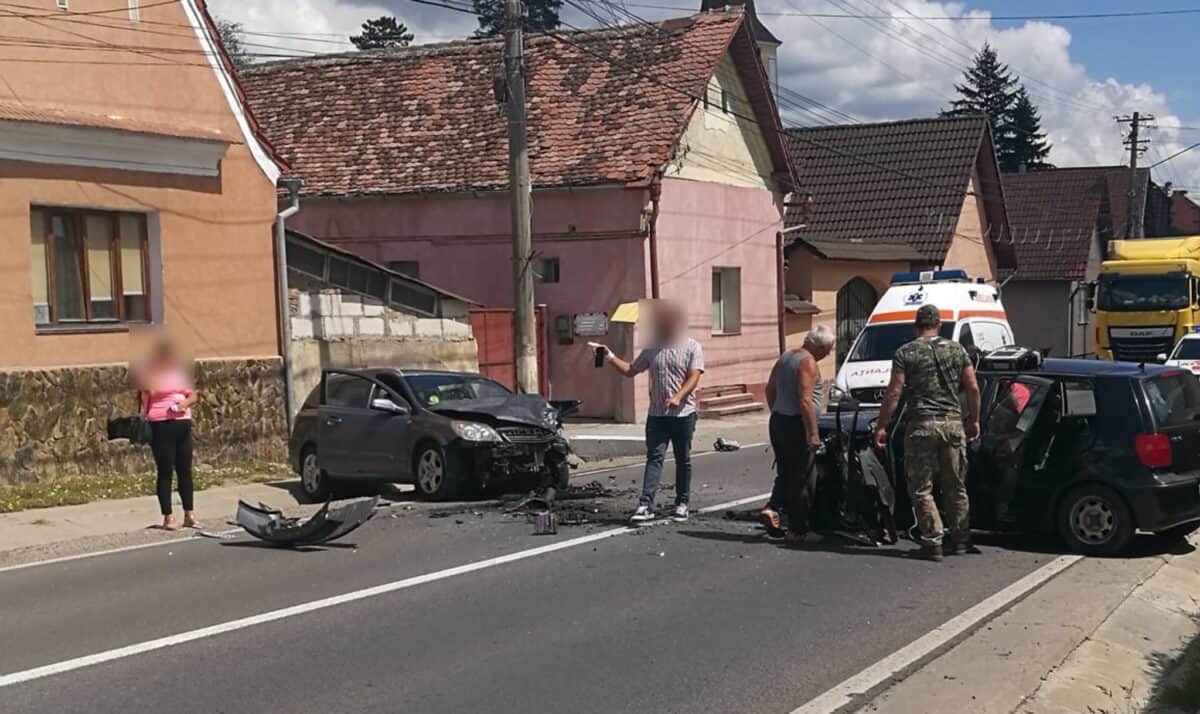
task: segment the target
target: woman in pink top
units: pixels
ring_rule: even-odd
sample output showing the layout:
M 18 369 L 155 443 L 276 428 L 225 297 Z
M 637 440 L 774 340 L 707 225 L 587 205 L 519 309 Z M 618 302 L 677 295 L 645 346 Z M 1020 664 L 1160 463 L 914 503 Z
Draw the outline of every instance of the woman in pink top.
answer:
M 192 468 L 193 446 L 191 408 L 198 402 L 198 395 L 192 385 L 188 372 L 171 343 L 164 340 L 156 344 L 148 360 L 134 369 L 135 386 L 138 390 L 143 415 L 150 423 L 152 435 L 151 446 L 157 470 L 156 488 L 165 530 L 175 530 L 179 527 L 172 514 L 171 491 L 172 473 L 178 477 L 178 488 L 184 511 L 184 527 L 201 528 L 194 511 Z

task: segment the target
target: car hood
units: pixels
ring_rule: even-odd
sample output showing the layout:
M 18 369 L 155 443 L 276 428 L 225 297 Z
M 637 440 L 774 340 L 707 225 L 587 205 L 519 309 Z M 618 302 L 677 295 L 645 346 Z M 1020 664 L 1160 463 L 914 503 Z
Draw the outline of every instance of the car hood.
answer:
M 432 412 L 455 418 L 489 423 L 493 424 L 499 422 L 535 426 L 553 431 L 557 430 L 557 410 L 546 402 L 542 397 L 534 395 L 513 395 L 505 397 L 496 397 L 480 399 L 446 401 L 434 406 L 428 407 Z

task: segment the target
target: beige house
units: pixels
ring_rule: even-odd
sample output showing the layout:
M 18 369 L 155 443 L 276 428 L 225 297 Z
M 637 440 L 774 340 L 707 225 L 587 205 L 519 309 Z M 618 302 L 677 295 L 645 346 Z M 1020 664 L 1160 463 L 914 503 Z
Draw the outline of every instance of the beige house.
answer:
M 824 375 L 831 377 L 895 272 L 938 267 L 965 269 L 970 276 L 995 281 L 1000 272 L 1015 267 L 995 152 L 988 123 L 984 117 L 957 117 L 795 129 L 788 130 L 789 147 L 797 175 L 799 193 L 805 199 L 790 206 L 785 237 L 786 260 L 785 333 L 788 346 L 798 346 L 814 324 L 827 324 L 837 332 L 837 350 L 821 364 Z
M 136 411 L 125 368 L 141 334 L 163 327 L 197 360 L 197 376 L 204 398 L 197 415 L 198 461 L 212 465 L 276 459 L 282 454 L 283 419 L 272 225 L 275 220 L 278 165 L 257 134 L 211 20 L 199 0 L 124 4 L 116 11 L 111 0 L 45 3 L 46 14 L 2 18 L 10 34 L 27 40 L 0 48 L 5 70 L 0 110 L 0 326 L 0 484 L 144 468 L 149 464 L 145 451 L 106 442 L 106 419 Z

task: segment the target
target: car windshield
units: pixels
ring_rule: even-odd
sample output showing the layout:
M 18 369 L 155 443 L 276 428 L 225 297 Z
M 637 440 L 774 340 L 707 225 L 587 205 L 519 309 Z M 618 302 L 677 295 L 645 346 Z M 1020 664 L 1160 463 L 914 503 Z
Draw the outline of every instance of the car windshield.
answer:
M 1171 357 L 1171 359 L 1180 360 L 1191 360 L 1200 359 L 1200 339 L 1187 339 L 1181 341 L 1176 349 L 1175 353 Z
M 472 375 L 440 374 L 405 375 L 407 384 L 422 405 L 433 406 L 446 401 L 469 400 L 508 396 L 512 394 L 507 388 L 489 379 Z
M 1157 426 L 1162 427 L 1178 426 L 1192 422 L 1200 413 L 1200 383 L 1194 375 L 1185 372 L 1173 371 L 1145 382 L 1145 391 Z
M 894 323 L 868 326 L 863 330 L 847 361 L 853 362 L 891 360 L 898 348 L 915 337 L 912 323 Z M 942 337 L 949 338 L 954 334 L 955 322 L 943 322 L 939 331 Z
M 1190 299 L 1187 276 L 1180 274 L 1153 276 L 1127 276 L 1102 277 L 1100 281 L 1098 305 L 1100 309 L 1113 311 L 1170 310 L 1188 308 Z

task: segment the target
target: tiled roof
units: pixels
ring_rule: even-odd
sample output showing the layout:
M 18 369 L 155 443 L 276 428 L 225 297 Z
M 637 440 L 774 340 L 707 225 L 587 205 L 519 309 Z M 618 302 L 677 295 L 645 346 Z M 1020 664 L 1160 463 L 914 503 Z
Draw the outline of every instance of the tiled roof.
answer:
M 799 239 L 809 244 L 822 243 L 870 244 L 880 251 L 885 244 L 897 247 L 889 252 L 898 254 L 900 246 L 909 246 L 928 262 L 939 263 L 946 257 L 972 172 L 979 162 L 983 178 L 977 189 L 993 214 L 993 222 L 1003 222 L 1003 204 L 987 121 L 982 116 L 909 120 L 885 123 L 788 129 L 789 146 L 797 176 L 797 192 L 812 195 L 812 204 L 807 209 L 807 228 L 798 231 Z M 1011 253 L 995 238 L 1003 232 L 998 228 L 991 233 L 1000 264 L 1011 263 Z M 793 208 L 788 217 L 789 227 L 805 221 L 799 210 Z
M 247 96 L 268 137 L 305 183 L 305 194 L 330 196 L 458 192 L 505 189 L 508 185 L 506 120 L 495 94 L 496 79 L 502 79 L 502 41 L 482 40 L 343 54 L 252 66 L 241 75 Z M 696 102 L 726 51 L 732 52 L 784 184 L 791 184 L 788 158 L 773 100 L 741 8 L 647 25 L 529 36 L 526 43 L 527 93 L 532 184 L 536 187 L 614 184 L 643 185 L 671 158 Z
M 1014 280 L 1077 280 L 1085 276 L 1089 254 L 1094 240 L 1105 240 L 1112 235 L 1108 215 L 1110 186 L 1106 178 L 1109 171 L 1103 168 L 1078 168 L 1003 175 L 1003 184 L 1013 245 L 1017 255 L 1017 267 Z
M 219 129 L 144 120 L 117 114 L 103 114 L 9 102 L 0 102 L 0 121 L 9 121 L 66 126 L 108 129 L 153 135 L 231 143 L 238 143 L 236 138 L 228 136 Z

